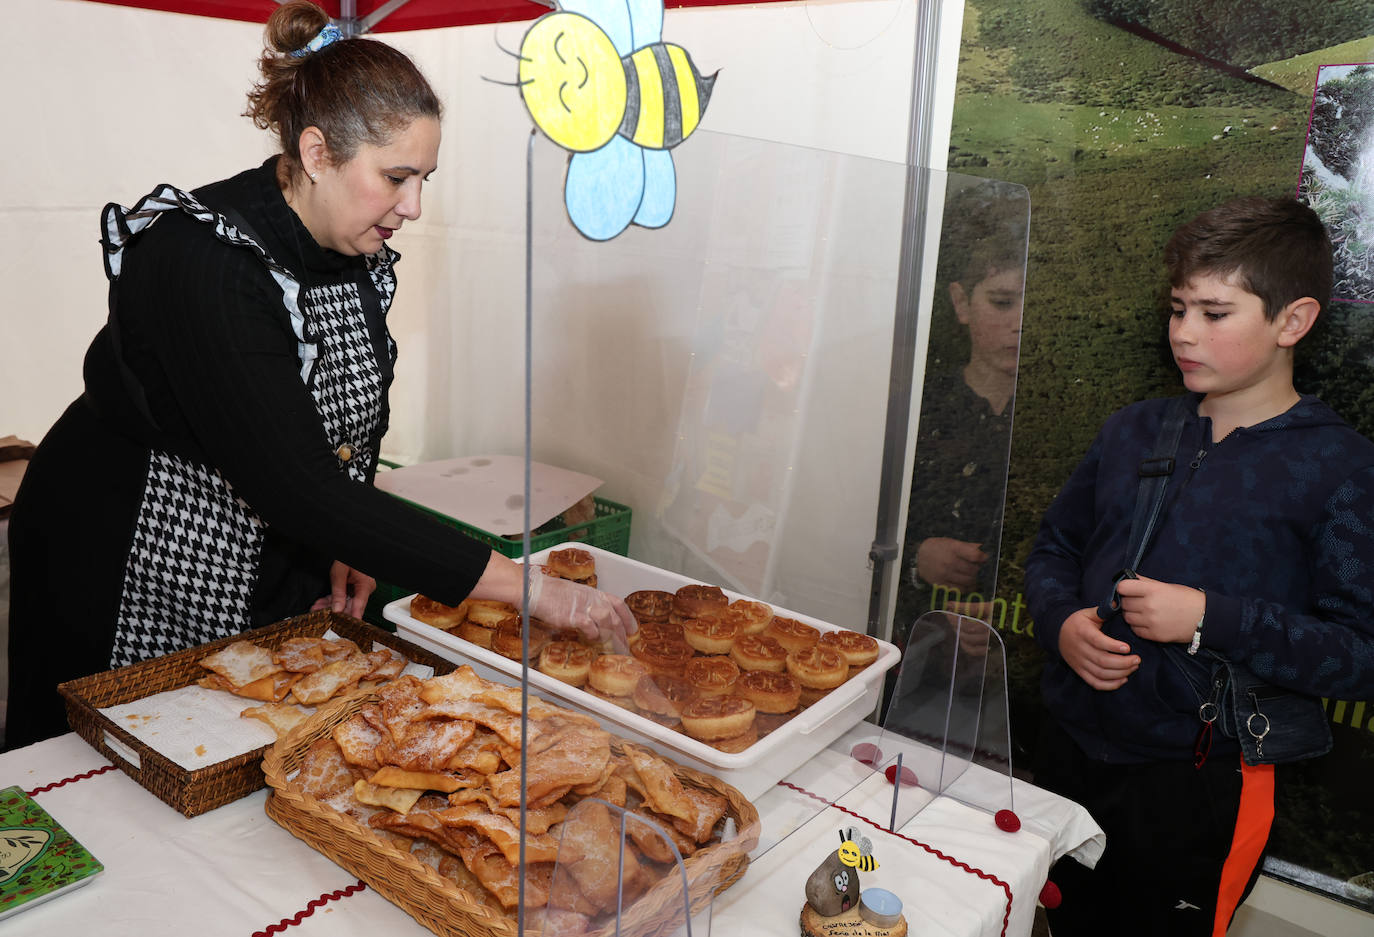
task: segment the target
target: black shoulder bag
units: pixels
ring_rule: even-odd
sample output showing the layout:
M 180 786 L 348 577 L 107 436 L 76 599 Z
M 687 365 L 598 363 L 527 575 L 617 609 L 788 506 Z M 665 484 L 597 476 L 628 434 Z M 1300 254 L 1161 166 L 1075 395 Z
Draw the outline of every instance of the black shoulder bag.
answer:
M 1238 739 L 1246 765 L 1289 763 L 1317 757 L 1329 751 L 1333 743 L 1329 722 L 1319 699 L 1266 684 L 1245 666 L 1228 660 L 1213 651 L 1204 649 L 1201 655 L 1191 656 L 1181 644 L 1167 644 L 1164 649 L 1185 672 L 1198 673 L 1210 684 L 1210 695 L 1199 705 L 1199 717 L 1203 725 L 1195 752 L 1195 764 L 1200 767 L 1210 747 L 1210 733 L 1214 724 L 1226 737 Z M 1171 400 L 1152 453 L 1139 466 L 1140 483 L 1126 553 L 1126 567 L 1114 578 L 1111 597 L 1098 608 L 1098 616 L 1105 621 L 1121 612 L 1117 585 L 1122 579 L 1137 578 L 1136 569 L 1144 555 L 1163 508 L 1165 488 L 1176 467 L 1176 457 L 1182 429 L 1190 407 L 1190 394 Z

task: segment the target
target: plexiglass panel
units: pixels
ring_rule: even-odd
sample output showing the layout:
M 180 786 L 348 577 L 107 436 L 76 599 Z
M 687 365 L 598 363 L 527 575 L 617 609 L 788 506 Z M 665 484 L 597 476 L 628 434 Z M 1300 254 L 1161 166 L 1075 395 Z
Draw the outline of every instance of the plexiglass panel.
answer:
M 671 621 L 643 620 L 641 636 L 625 656 L 658 693 L 596 690 L 529 652 L 526 686 L 536 695 L 593 716 L 614 735 L 614 772 L 631 781 L 625 803 L 594 807 L 605 786 L 575 802 L 567 822 L 596 827 L 619 878 L 615 907 L 625 921 L 625 868 L 650 869 L 662 880 L 691 865 L 646 857 L 662 841 L 635 817 L 672 824 L 626 759 L 635 750 L 655 752 L 690 799 L 724 791 L 727 802 L 692 848 L 711 861 L 746 850 L 755 863 L 809 823 L 834 824 L 831 804 L 856 802 L 902 826 L 932 797 L 955 790 L 990 720 L 957 725 L 936 770 L 909 786 L 888 783 L 875 718 L 902 660 L 898 646 L 866 636 L 874 576 L 871 560 L 882 463 L 894 450 L 913 465 L 913 524 L 977 548 L 964 559 L 979 572 L 968 579 L 940 578 L 933 559 L 906 581 L 931 585 L 907 612 L 939 595 L 954 610 L 953 645 L 998 643 L 979 621 L 995 609 L 995 583 L 977 577 L 996 566 L 1023 283 L 1025 201 L 1011 188 L 921 172 L 940 215 L 916 220 L 946 275 L 922 280 L 920 344 L 929 339 L 935 370 L 890 374 L 898 299 L 908 167 L 700 131 L 674 154 L 678 202 L 670 224 L 654 231 L 633 226 L 609 242 L 590 242 L 569 224 L 562 201 L 567 154 L 538 136 L 532 142 L 529 258 L 529 461 L 596 476 L 599 496 L 632 508 L 633 522 L 623 543 L 601 544 L 594 528 L 578 540 L 531 551 L 535 571 L 558 549 L 583 547 L 595 562 L 599 588 L 625 598 L 639 591 L 666 597 Z M 977 410 L 975 397 L 994 415 L 988 426 L 957 423 L 913 446 L 886 436 L 887 404 L 894 387 L 920 400 L 923 426 Z M 961 456 L 940 448 L 958 432 L 976 434 L 977 463 L 962 486 L 922 475 L 922 459 L 947 467 Z M 541 927 L 575 905 L 573 859 L 560 859 L 548 909 L 533 920 Z M 673 606 L 678 589 L 712 585 L 739 615 Z M 1016 227 L 992 220 L 996 206 L 1020 211 L 1019 250 L 988 246 Z M 996 234 L 938 234 L 969 215 L 988 220 Z M 695 903 L 674 926 L 708 927 Z M 971 521 L 956 531 L 935 523 L 942 512 Z M 734 724 L 741 707 L 717 700 L 749 700 L 750 725 Z M 997 678 L 983 653 L 979 689 Z M 946 680 L 943 713 L 951 720 L 952 685 Z M 605 646 L 591 650 L 593 660 L 624 650 Z

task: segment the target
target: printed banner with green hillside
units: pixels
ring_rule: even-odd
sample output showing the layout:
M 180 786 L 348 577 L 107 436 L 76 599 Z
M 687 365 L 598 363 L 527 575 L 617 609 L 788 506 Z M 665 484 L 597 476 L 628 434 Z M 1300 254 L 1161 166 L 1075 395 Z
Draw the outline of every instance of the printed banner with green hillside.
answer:
M 1322 65 L 1374 62 L 1374 0 L 966 0 L 948 168 L 1026 185 L 1031 197 L 1031 228 L 1023 337 L 998 591 L 1005 608 L 1021 609 L 1022 568 L 1041 515 L 1110 412 L 1136 399 L 1182 392 L 1164 340 L 1165 288 L 1160 251 L 1174 227 L 1201 211 L 1238 195 L 1298 193 L 1317 76 Z M 1367 790 L 1374 763 L 1374 701 L 1327 701 L 1337 745 L 1331 756 L 1287 770 L 1266 871 L 1374 911 L 1374 807 Z M 1298 361 L 1298 389 L 1317 393 L 1366 435 L 1374 435 L 1374 305 L 1336 301 Z M 1000 619 L 1011 655 L 1015 756 L 1029 766 L 1040 715 L 1038 680 L 1042 658 L 1023 616 Z

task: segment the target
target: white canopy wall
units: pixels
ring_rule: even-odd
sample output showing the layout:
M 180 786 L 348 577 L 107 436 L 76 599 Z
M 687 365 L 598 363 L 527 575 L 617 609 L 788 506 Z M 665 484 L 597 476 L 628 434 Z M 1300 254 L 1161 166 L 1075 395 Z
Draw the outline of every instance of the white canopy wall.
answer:
M 261 43 L 261 26 L 67 0 L 7 0 L 10 44 L 0 70 L 5 81 L 6 171 L 0 178 L 0 256 L 6 257 L 7 291 L 0 305 L 0 429 L 37 441 L 81 388 L 80 359 L 105 316 L 106 289 L 97 241 L 99 208 L 110 200 L 127 205 L 160 182 L 191 188 L 253 166 L 273 151 L 272 140 L 240 115 Z M 506 394 L 518 396 L 523 326 L 524 159 L 530 123 L 515 90 L 480 80 L 512 78 L 514 62 L 496 46 L 517 47 L 526 23 L 388 34 L 382 38 L 414 55 L 447 106 L 439 171 L 425 192 L 424 217 L 403 230 L 394 243 L 404 256 L 391 327 L 401 349 L 387 454 L 403 462 L 494 452 L 520 452 L 521 428 Z M 668 11 L 664 37 L 687 48 L 703 72 L 721 70 L 703 129 L 902 163 L 906 159 L 917 0 L 843 0 L 839 2 Z M 879 374 L 877 384 L 837 381 L 826 392 L 826 405 L 864 416 L 880 439 L 891 335 L 876 333 L 833 352 L 828 370 Z M 837 477 L 873 479 L 873 487 L 846 491 L 846 512 L 863 520 L 841 550 L 847 577 L 862 573 L 875 509 L 880 449 L 856 458 L 849 445 L 835 451 Z M 931 163 L 943 164 L 963 4 L 942 3 L 941 73 Z M 659 481 L 601 451 L 595 464 L 609 496 L 651 512 Z M 614 397 L 620 374 L 590 371 L 579 363 L 587 351 L 571 344 L 562 351 L 568 375 L 607 384 L 588 396 Z M 576 420 L 563 440 L 542 431 L 535 447 L 576 458 Z M 642 335 L 673 335 L 683 324 L 655 321 L 652 307 L 636 309 Z M 863 606 L 830 609 L 825 601 L 806 610 L 860 626 Z M 677 413 L 673 387 L 665 387 L 665 419 Z M 823 440 L 808 445 L 811 452 L 828 452 Z M 690 140 L 679 157 L 690 159 Z

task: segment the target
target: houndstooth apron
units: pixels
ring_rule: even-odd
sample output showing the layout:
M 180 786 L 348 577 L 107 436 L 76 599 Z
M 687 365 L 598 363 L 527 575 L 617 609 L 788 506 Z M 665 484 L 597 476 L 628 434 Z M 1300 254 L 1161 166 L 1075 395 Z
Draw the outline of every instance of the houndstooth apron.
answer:
M 110 666 L 119 666 L 245 631 L 251 624 L 250 607 L 265 535 L 265 524 L 215 468 L 167 452 L 152 450 L 123 583 Z M 206 207 L 190 194 L 164 184 L 131 209 L 108 205 L 103 216 L 107 276 L 118 279 L 125 245 L 164 211 L 179 211 L 211 226 L 221 242 L 254 251 L 279 286 L 297 340 L 301 377 L 313 397 L 328 437 L 339 453 L 339 468 L 357 481 L 366 481 L 377 455 L 368 444 L 382 419 L 383 380 L 355 282 L 335 283 L 302 289 L 296 278 L 232 220 Z M 394 251 L 386 247 L 368 258 L 368 271 L 385 315 L 394 296 Z M 393 364 L 397 350 L 388 332 L 387 350 Z

